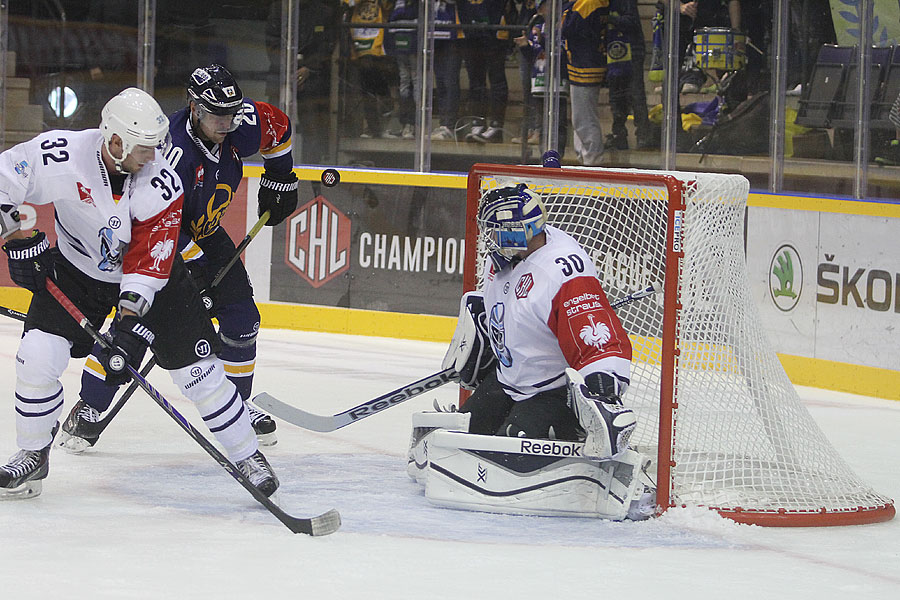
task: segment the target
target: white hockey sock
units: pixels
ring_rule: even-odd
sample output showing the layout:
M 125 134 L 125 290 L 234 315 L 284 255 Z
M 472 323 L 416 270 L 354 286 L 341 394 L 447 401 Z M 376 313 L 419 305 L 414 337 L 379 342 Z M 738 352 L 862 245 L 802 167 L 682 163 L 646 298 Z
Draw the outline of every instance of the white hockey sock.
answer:
M 258 442 L 251 425 L 248 413 L 235 386 L 226 377 L 222 362 L 216 357 L 208 357 L 189 366 L 171 371 L 172 380 L 181 387 L 183 394 L 194 403 L 207 426 L 225 450 L 230 460 L 235 463 L 252 455 L 258 448 Z
M 51 431 L 62 413 L 64 397 L 63 389 L 59 379 L 69 360 L 70 343 L 64 338 L 38 330 L 30 330 L 23 337 L 16 356 L 16 384 L 15 398 L 17 442 L 19 448 L 27 450 L 40 450 L 49 444 L 52 439 Z

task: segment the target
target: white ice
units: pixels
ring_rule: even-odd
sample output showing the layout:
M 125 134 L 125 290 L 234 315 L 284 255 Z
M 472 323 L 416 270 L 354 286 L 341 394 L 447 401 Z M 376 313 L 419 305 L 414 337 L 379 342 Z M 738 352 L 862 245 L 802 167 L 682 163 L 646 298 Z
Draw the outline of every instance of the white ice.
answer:
M 404 471 L 411 412 L 429 408 L 434 398 L 452 402 L 456 392 L 449 385 L 330 434 L 317 434 L 280 422 L 278 445 L 265 451 L 282 481 L 281 504 L 291 514 L 311 515 L 336 507 L 344 516 L 340 532 L 322 539 L 293 534 L 263 509 L 152 401 L 138 391 L 91 451 L 77 457 L 55 448 L 40 498 L 0 503 L 0 599 L 105 598 L 233 599 L 412 598 L 418 600 L 532 598 L 816 599 L 900 599 L 900 520 L 865 526 L 822 528 L 765 528 L 735 524 L 705 510 L 671 510 L 660 519 L 639 523 L 469 513 L 431 507 Z M 266 330 L 261 335 L 255 388 L 321 415 L 338 412 L 439 370 L 444 344 Z M 858 474 L 881 493 L 900 499 L 900 403 L 804 388 L 800 395 L 826 434 Z M 0 321 L 0 374 L 7 400 L 0 414 L 0 459 L 14 453 L 14 356 L 22 326 L 11 320 Z M 166 374 L 157 370 L 149 378 L 183 415 L 206 433 L 193 406 L 180 397 Z M 81 361 L 72 361 L 64 376 L 66 413 L 77 398 Z

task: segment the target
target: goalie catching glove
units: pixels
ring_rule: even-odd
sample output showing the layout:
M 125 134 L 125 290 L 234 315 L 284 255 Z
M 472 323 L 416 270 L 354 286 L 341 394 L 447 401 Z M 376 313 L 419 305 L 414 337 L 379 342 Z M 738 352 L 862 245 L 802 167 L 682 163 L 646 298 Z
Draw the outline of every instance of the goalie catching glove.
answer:
M 474 390 L 494 366 L 495 358 L 491 348 L 486 322 L 486 315 L 483 297 L 480 292 L 467 292 L 461 299 L 458 323 L 451 342 L 442 364 L 443 369 L 453 368 L 459 375 L 460 386 L 468 390 Z
M 265 172 L 260 176 L 260 187 L 258 195 L 258 215 L 262 216 L 268 210 L 270 214 L 266 226 L 277 226 L 296 210 L 298 202 L 298 180 L 293 170 L 283 174 L 276 174 Z
M 610 374 L 602 372 L 589 374 L 586 378 L 573 368 L 566 368 L 568 380 L 568 403 L 586 434 L 584 445 L 584 455 L 604 461 L 613 458 L 628 448 L 628 443 L 636 425 L 636 418 L 633 412 L 622 404 L 621 397 L 628 385 Z

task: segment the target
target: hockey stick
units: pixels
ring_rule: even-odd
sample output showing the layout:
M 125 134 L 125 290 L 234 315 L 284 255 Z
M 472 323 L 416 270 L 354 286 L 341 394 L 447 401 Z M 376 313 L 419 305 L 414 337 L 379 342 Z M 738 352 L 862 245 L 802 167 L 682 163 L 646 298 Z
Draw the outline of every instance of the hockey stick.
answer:
M 254 404 L 282 420 L 306 429 L 319 432 L 331 432 L 448 383 L 458 380 L 458 375 L 451 367 L 433 374 L 345 411 L 330 416 L 313 414 L 283 402 L 264 392 L 251 399 Z M 641 290 L 636 291 L 611 304 L 611 308 L 618 308 L 661 291 L 661 284 L 655 283 Z
M 0 311 L 6 316 L 13 318 L 20 321 L 25 321 L 27 316 L 26 314 L 7 307 L 0 307 Z
M 293 532 L 317 536 L 330 534 L 337 530 L 341 523 L 339 513 L 334 509 L 312 518 L 304 518 L 294 517 L 281 510 L 272 500 L 257 489 L 244 474 L 198 431 L 133 367 L 126 364 L 126 367 L 136 383 L 212 457 L 260 503 Z M 84 315 L 58 287 L 52 280 L 48 279 L 45 284 L 48 290 L 60 304 L 98 344 L 107 349 L 111 346 L 110 342 L 95 329 Z
M 265 211 L 238 246 L 234 254 L 226 265 L 221 268 L 211 283 L 210 288 L 214 289 L 221 281 L 236 262 L 249 244 L 253 240 L 269 219 L 270 211 Z M 138 381 L 134 380 L 125 391 L 120 398 L 97 424 L 96 435 L 101 435 L 110 422 L 118 413 L 127 401 L 134 393 L 139 386 Z M 157 363 L 155 356 L 151 356 L 140 372 L 144 378 Z

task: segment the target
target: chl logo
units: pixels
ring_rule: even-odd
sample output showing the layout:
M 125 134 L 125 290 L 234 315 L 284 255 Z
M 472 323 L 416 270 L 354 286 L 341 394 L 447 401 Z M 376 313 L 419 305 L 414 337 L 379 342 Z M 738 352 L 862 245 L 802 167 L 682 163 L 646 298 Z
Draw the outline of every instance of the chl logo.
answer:
M 320 195 L 296 211 L 288 221 L 285 258 L 287 264 L 313 287 L 317 288 L 349 269 L 351 221 L 346 215 L 336 209 L 330 202 Z
M 530 272 L 521 277 L 516 286 L 515 291 L 516 297 L 520 299 L 526 298 L 528 294 L 534 286 L 533 276 Z

